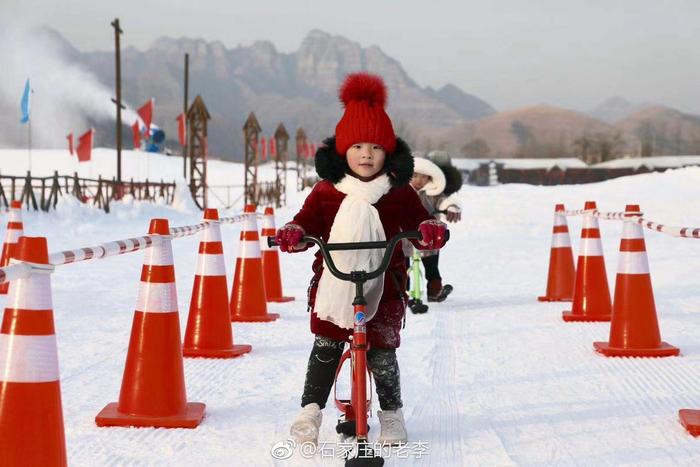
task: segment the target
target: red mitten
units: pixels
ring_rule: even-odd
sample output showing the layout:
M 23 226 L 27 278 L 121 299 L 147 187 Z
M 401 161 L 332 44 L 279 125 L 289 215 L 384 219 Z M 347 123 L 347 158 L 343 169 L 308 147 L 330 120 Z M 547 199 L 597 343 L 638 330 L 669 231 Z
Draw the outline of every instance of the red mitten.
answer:
M 275 241 L 282 252 L 296 252 L 305 250 L 307 246 L 300 242 L 305 233 L 303 228 L 295 224 L 287 224 L 278 230 L 275 236 Z
M 418 241 L 420 246 L 419 249 L 426 250 L 442 248 L 446 242 L 446 234 L 447 228 L 446 224 L 437 220 L 426 220 L 421 223 L 418 229 L 422 235 L 422 239 Z

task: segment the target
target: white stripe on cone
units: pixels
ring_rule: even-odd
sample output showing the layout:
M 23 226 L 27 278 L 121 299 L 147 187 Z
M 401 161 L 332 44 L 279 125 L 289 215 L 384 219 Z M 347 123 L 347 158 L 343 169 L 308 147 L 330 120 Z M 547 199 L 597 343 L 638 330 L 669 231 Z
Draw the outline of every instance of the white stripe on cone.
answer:
M 273 215 L 264 215 L 263 218 L 263 229 L 273 229 L 275 228 L 274 217 Z
M 603 252 L 602 245 L 600 238 L 582 238 L 581 240 L 580 251 L 579 256 L 603 256 Z
M 644 237 L 643 230 L 642 226 L 636 223 L 637 222 L 633 222 L 625 221 L 623 227 L 622 239 L 643 239 Z
M 10 213 L 9 211 L 8 221 L 11 222 L 22 222 L 21 214 L 20 209 L 15 208 L 11 208 Z
M 176 287 L 174 282 L 166 283 L 159 283 L 141 282 L 137 301 L 136 310 L 142 312 L 163 313 L 178 312 L 177 298 L 176 291 Z
M 243 229 L 241 230 L 246 231 L 253 232 L 257 232 L 257 230 L 256 213 L 247 213 L 244 222 Z
M 13 309 L 38 310 L 53 310 L 51 292 L 51 285 L 50 276 L 45 274 L 32 274 L 31 277 L 15 280 L 10 287 L 6 304 L 6 308 Z
M 158 266 L 173 265 L 173 258 L 172 249 L 170 244 L 166 245 L 162 244 L 163 245 L 155 245 L 146 251 L 146 256 L 144 261 L 144 265 L 151 265 Z
M 598 230 L 599 226 L 597 218 L 589 214 L 587 214 L 583 216 L 583 228 L 588 229 L 592 229 L 594 228 Z
M 12 244 L 18 243 L 20 237 L 22 236 L 23 232 L 21 229 L 8 229 L 6 232 L 6 236 L 5 243 Z
M 30 383 L 51 382 L 59 380 L 56 335 L 18 335 L 0 334 L 0 381 L 5 382 Z
M 649 274 L 649 269 L 647 256 L 646 252 L 628 252 L 624 251 L 620 253 L 617 272 L 621 274 Z
M 554 226 L 567 226 L 566 216 L 559 214 L 555 214 L 554 217 Z
M 207 242 L 221 242 L 222 240 L 221 232 L 219 223 L 215 221 L 209 221 L 210 223 L 208 228 L 204 229 L 202 236 L 202 240 L 200 241 Z
M 225 267 L 225 262 L 223 254 L 199 254 L 196 271 L 196 275 L 203 276 L 226 276 Z
M 261 258 L 261 253 L 259 241 L 245 240 L 241 240 L 239 247 L 239 258 L 246 259 Z
M 552 237 L 552 241 L 551 248 L 558 248 L 571 247 L 570 237 L 568 233 L 555 233 Z

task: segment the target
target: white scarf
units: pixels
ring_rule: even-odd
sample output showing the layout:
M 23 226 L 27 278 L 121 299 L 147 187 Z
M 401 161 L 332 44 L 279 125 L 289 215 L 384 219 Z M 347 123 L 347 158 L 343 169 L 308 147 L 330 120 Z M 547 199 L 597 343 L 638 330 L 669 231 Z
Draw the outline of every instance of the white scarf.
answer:
M 381 241 L 386 240 L 383 226 L 377 210 L 373 205 L 390 190 L 389 176 L 384 174 L 368 182 L 364 182 L 348 174 L 334 186 L 339 191 L 346 194 L 334 219 L 327 243 Z M 352 303 L 355 297 L 355 283 L 338 279 L 325 269 L 319 281 L 314 310 L 319 318 L 333 323 L 341 328 L 353 329 L 354 312 Z M 361 270 L 368 272 L 377 269 L 384 254 L 384 249 L 367 250 L 333 251 L 331 256 L 337 268 L 342 272 Z M 370 320 L 376 313 L 384 285 L 384 274 L 377 278 L 366 282 L 363 289 L 367 303 L 366 321 Z

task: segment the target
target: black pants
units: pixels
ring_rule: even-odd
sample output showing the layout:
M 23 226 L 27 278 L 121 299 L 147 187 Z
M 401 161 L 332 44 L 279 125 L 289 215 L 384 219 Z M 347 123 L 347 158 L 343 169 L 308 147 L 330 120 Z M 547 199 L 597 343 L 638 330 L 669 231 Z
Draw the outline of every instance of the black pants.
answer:
M 441 279 L 440 273 L 438 267 L 439 258 L 439 254 L 436 254 L 432 256 L 423 257 L 422 260 L 425 270 L 425 274 L 427 282 L 434 279 Z
M 325 406 L 333 384 L 337 368 L 345 346 L 345 342 L 316 335 L 309 359 L 301 403 L 302 407 L 315 402 L 323 409 Z M 368 366 L 373 375 L 381 410 L 395 410 L 402 407 L 400 384 L 400 374 L 395 349 L 389 349 L 371 348 L 367 353 Z

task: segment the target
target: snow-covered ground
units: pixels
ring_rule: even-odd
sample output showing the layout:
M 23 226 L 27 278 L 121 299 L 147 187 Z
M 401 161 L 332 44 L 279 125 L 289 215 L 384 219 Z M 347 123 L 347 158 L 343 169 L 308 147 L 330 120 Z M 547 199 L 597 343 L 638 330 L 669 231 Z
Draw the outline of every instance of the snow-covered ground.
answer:
M 408 315 L 399 352 L 406 420 L 411 443 L 408 450 L 387 458 L 388 466 L 537 465 L 636 465 L 655 466 L 700 465 L 700 440 L 689 436 L 677 420 L 678 408 L 700 408 L 700 242 L 645 231 L 662 339 L 681 348 L 681 357 L 661 359 L 608 359 L 594 353 L 591 342 L 608 339 L 608 323 L 563 323 L 561 313 L 568 305 L 536 302 L 545 290 L 553 205 L 563 201 L 569 209 L 581 208 L 585 200 L 596 200 L 601 210 L 621 211 L 626 203 L 639 203 L 647 218 L 670 225 L 699 226 L 700 222 L 700 168 L 688 168 L 583 185 L 545 187 L 513 184 L 494 187 L 463 186 L 461 194 L 465 207 L 463 222 L 455 225 L 441 262 L 442 275 L 456 290 L 444 304 L 432 304 L 427 315 Z M 206 418 L 195 430 L 96 428 L 93 417 L 108 403 L 118 398 L 143 256 L 139 253 L 59 267 L 52 277 L 69 464 L 76 466 L 169 465 L 264 466 L 343 465 L 326 457 L 330 449 L 306 459 L 297 451 L 287 461 L 272 458 L 271 447 L 286 440 L 289 424 L 297 413 L 312 336 L 308 330 L 305 296 L 313 254 L 281 255 L 285 294 L 297 297 L 295 302 L 268 306 L 282 317 L 274 323 L 233 325 L 235 342 L 253 344 L 253 352 L 235 360 L 185 359 L 188 400 L 207 403 Z M 144 234 L 151 217 L 168 217 L 172 226 L 196 223 L 201 214 L 184 203 L 178 207 L 115 203 L 110 214 L 64 199 L 54 213 L 23 212 L 26 234 L 47 236 L 51 252 Z M 186 323 L 198 244 L 196 236 L 173 241 L 182 330 Z M 618 221 L 601 221 L 603 243 L 611 289 L 614 283 L 621 226 Z M 224 226 L 224 246 L 231 285 L 239 226 Z M 325 408 L 321 442 L 334 443 L 336 412 L 332 404 Z M 288 197 L 289 206 L 277 212 L 278 225 L 288 220 L 299 207 L 305 195 L 291 190 Z M 166 180 L 182 166 L 179 157 L 158 162 L 158 170 Z M 240 166 L 222 163 L 214 171 L 223 179 L 240 177 Z M 576 254 L 580 218 L 568 219 Z M 379 434 L 377 416 L 370 419 L 372 440 Z M 1 173 L 23 173 L 9 170 L 0 152 Z

